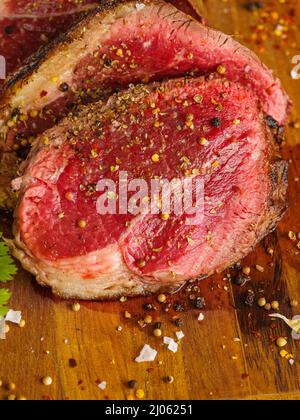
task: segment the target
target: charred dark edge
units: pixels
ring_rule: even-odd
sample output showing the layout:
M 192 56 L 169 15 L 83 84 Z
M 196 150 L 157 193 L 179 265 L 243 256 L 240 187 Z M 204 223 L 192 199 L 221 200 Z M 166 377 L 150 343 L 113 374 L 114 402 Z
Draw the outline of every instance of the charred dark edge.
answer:
M 16 84 L 32 74 L 48 57 L 51 53 L 55 52 L 58 47 L 62 45 L 66 45 L 72 42 L 76 37 L 77 39 L 83 22 L 88 23 L 95 15 L 112 11 L 118 6 L 122 4 L 131 3 L 131 1 L 125 0 L 102 0 L 101 4 L 94 9 L 91 10 L 84 13 L 78 19 L 68 30 L 57 37 L 48 44 L 42 47 L 35 53 L 24 61 L 23 66 L 10 76 L 10 78 L 5 82 L 0 91 L 0 97 L 3 95 L 5 99 L 6 90 L 8 90 Z M 148 0 L 143 0 L 143 3 L 148 3 Z

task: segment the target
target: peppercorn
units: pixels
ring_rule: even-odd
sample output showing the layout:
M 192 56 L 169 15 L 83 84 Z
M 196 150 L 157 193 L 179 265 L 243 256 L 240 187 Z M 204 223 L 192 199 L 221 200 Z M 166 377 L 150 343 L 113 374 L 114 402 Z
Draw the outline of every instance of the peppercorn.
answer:
M 155 322 L 154 329 L 161 329 L 162 325 L 162 323 L 161 322 L 157 322 L 156 324 Z
M 219 117 L 214 117 L 211 121 L 212 126 L 217 128 L 220 127 L 221 123 L 221 121 Z
M 279 308 L 279 302 L 277 301 L 272 301 L 271 304 L 271 308 L 274 310 L 278 310 Z
M 148 303 L 143 306 L 144 310 L 149 311 L 155 310 L 154 309 L 154 308 L 152 304 L 150 303 Z
M 8 25 L 10 26 L 6 26 L 4 30 L 6 31 L 4 32 L 8 35 L 11 35 L 14 31 L 14 29 L 12 25 Z
M 281 337 L 279 337 L 276 341 L 277 346 L 280 347 L 285 347 L 287 343 L 287 340 L 285 338 Z
M 174 310 L 177 312 L 184 312 L 184 307 L 178 302 L 176 302 L 173 306 Z
M 152 317 L 149 315 L 148 315 L 144 318 L 144 322 L 147 324 L 151 324 L 152 320 Z
M 248 276 L 250 274 L 251 270 L 251 268 L 249 267 L 244 267 L 242 271 L 243 273 L 244 274 Z
M 206 305 L 205 299 L 202 297 L 197 298 L 194 302 L 194 307 L 197 309 L 204 309 Z
M 158 295 L 157 299 L 159 303 L 163 303 L 166 302 L 166 296 L 165 294 L 162 294 Z
M 136 396 L 139 400 L 140 399 L 144 398 L 145 394 L 144 390 L 140 389 L 139 388 L 136 392 Z
M 153 334 L 155 337 L 161 337 L 162 333 L 163 332 L 159 329 L 154 329 Z
M 267 116 L 266 119 L 267 125 L 268 123 L 269 128 L 274 129 L 278 129 L 278 124 L 276 120 L 272 117 L 271 116 Z
M 66 83 L 62 83 L 61 85 L 60 83 L 59 90 L 64 93 L 68 91 L 69 87 L 70 86 Z
M 80 308 L 80 304 L 78 303 L 74 303 L 72 306 L 72 310 L 75 312 L 79 312 L 81 307 Z
M 135 380 L 132 380 L 128 381 L 128 387 L 131 389 L 136 389 L 138 385 L 138 382 Z
M 19 326 L 20 328 L 24 328 L 26 324 L 25 320 L 21 320 L 19 324 Z
M 265 298 L 263 297 L 262 297 L 258 299 L 258 303 L 257 301 L 259 307 L 264 307 L 266 304 L 267 303 Z
M 83 229 L 87 226 L 87 222 L 85 220 L 81 219 L 78 221 L 78 227 L 82 229 Z
M 45 386 L 49 386 L 51 385 L 53 381 L 51 377 L 50 376 L 46 376 L 42 378 L 42 382 Z
M 239 273 L 238 275 L 234 277 L 233 281 L 235 285 L 240 286 L 244 286 L 247 282 L 251 280 L 251 278 L 242 274 L 243 273 Z
M 271 308 L 271 304 L 269 303 L 267 303 L 264 307 L 265 310 L 269 311 Z
M 164 378 L 164 382 L 169 383 L 170 384 L 174 382 L 174 377 L 172 376 L 167 376 Z
M 9 391 L 13 391 L 17 388 L 16 387 L 15 383 L 11 383 L 13 382 L 7 384 L 7 388 Z

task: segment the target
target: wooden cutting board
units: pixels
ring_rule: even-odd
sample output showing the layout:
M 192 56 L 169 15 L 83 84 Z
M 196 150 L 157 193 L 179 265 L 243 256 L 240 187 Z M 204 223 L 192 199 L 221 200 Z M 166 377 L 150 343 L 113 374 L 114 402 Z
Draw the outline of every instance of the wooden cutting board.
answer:
M 81 303 L 81 310 L 76 313 L 71 310 L 71 302 L 63 301 L 52 297 L 50 292 L 36 285 L 32 277 L 21 269 L 10 287 L 13 293 L 11 308 L 22 311 L 26 324 L 24 329 L 12 326 L 6 340 L 0 342 L 0 378 L 4 383 L 13 382 L 17 385 L 15 395 L 25 395 L 29 399 L 132 399 L 135 393 L 126 387 L 128 380 L 136 380 L 148 399 L 300 399 L 300 343 L 292 340 L 289 329 L 281 322 L 271 322 L 265 309 L 245 305 L 246 290 L 253 290 L 256 297 L 265 296 L 268 301 L 279 300 L 281 312 L 289 317 L 300 313 L 300 305 L 292 310 L 289 304 L 290 299 L 300 300 L 300 251 L 288 237 L 288 231 L 300 232 L 300 182 L 294 180 L 300 173 L 300 129 L 289 128 L 283 154 L 290 160 L 290 209 L 276 232 L 268 238 L 243 262 L 243 266 L 250 266 L 252 281 L 241 287 L 233 285 L 221 275 L 202 281 L 198 294 L 205 297 L 207 304 L 202 322 L 197 321 L 200 310 L 192 309 L 189 299 L 191 292 L 184 291 L 167 301 L 172 304 L 169 312 L 153 298 L 132 300 L 122 303 Z M 252 26 L 257 28 L 262 11 L 251 13 L 243 7 L 245 0 L 193 0 L 195 9 L 208 19 L 209 24 L 235 36 L 259 53 L 266 63 L 276 71 L 294 101 L 293 121 L 300 119 L 300 80 L 293 80 L 290 75 L 293 65 L 290 61 L 294 55 L 300 54 L 300 5 L 298 1 L 287 0 L 279 6 L 277 1 L 264 2 L 275 6 L 259 28 L 260 32 L 251 30 Z M 155 322 L 162 322 L 163 335 L 171 336 L 181 328 L 185 336 L 179 345 L 179 351 L 174 355 L 162 345 L 162 340 L 152 336 L 153 326 L 141 328 L 137 322 L 145 316 L 145 302 L 155 303 L 157 311 L 149 312 Z M 159 351 L 157 361 L 139 365 L 133 361 L 146 342 Z M 293 16 L 295 23 L 288 26 L 287 39 L 280 48 L 274 47 L 282 38 L 273 33 L 279 19 Z M 285 358 L 281 358 L 274 341 L 279 336 L 288 337 L 287 352 L 294 354 L 295 362 L 292 367 Z M 1 215 L 0 230 L 8 233 L 10 226 L 9 216 Z M 42 385 L 41 378 L 46 375 L 53 377 L 53 385 L 49 387 Z M 187 311 L 178 313 L 172 309 L 175 301 L 181 302 Z M 175 327 L 173 316 L 179 316 L 183 322 L 182 328 Z M 107 381 L 107 387 L 103 392 L 96 386 L 101 381 Z M 163 379 L 170 374 L 175 381 L 168 385 Z M 266 253 L 266 246 L 274 249 L 273 258 Z M 8 392 L 2 386 L 0 396 L 6 399 Z M 263 273 L 255 269 L 256 263 L 265 268 Z M 132 314 L 132 319 L 124 319 L 125 310 Z M 256 36 L 264 38 L 262 44 L 256 44 Z

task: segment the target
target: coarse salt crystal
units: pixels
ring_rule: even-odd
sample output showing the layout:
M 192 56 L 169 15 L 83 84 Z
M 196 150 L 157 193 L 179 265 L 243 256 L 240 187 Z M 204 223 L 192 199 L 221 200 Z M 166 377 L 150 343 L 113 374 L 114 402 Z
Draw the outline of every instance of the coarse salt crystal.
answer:
M 135 360 L 135 362 L 139 363 L 146 362 L 150 362 L 154 361 L 157 355 L 157 351 L 153 349 L 147 344 L 146 344 L 141 351 L 139 355 Z
M 291 76 L 293 80 L 297 80 L 300 79 L 300 75 L 298 71 L 296 70 L 298 69 L 293 69 L 291 72 Z
M 177 331 L 179 332 L 176 332 L 177 339 L 180 340 L 184 338 L 185 336 L 183 332 L 181 331 Z
M 173 351 L 171 352 L 176 353 L 178 350 L 178 344 L 173 340 L 168 346 L 168 350 Z
M 203 321 L 204 319 L 205 318 L 203 313 L 200 313 L 198 317 L 198 321 Z
M 104 390 L 106 389 L 107 383 L 108 382 L 104 381 L 102 382 L 98 385 L 99 389 Z
M 290 365 L 293 366 L 295 362 L 295 360 L 294 359 L 290 359 L 289 362 Z
M 144 9 L 145 8 L 145 4 L 140 3 L 136 3 L 136 10 L 139 11 Z
M 5 321 L 8 322 L 13 322 L 11 323 L 19 324 L 22 319 L 22 315 L 20 311 L 17 311 L 9 310 L 5 318 Z
M 172 338 L 165 336 L 163 339 L 164 344 L 168 345 L 174 341 L 173 338 Z

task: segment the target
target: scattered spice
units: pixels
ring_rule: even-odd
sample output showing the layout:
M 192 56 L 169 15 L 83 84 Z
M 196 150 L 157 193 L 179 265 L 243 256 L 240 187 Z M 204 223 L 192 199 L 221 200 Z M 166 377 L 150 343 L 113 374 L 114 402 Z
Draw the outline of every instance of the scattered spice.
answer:
M 211 120 L 211 124 L 212 126 L 217 128 L 220 127 L 221 123 L 221 119 L 219 117 L 215 117 Z
M 79 312 L 81 308 L 80 304 L 79 303 L 76 303 L 72 304 L 72 310 L 75 312 Z
M 132 389 L 136 389 L 138 386 L 138 382 L 135 380 L 132 380 L 128 381 L 128 388 Z
M 69 89 L 69 85 L 66 83 L 62 83 L 61 85 L 60 83 L 59 90 L 64 93 L 68 91 Z
M 69 367 L 72 368 L 76 368 L 78 366 L 76 360 L 72 358 L 70 358 L 69 361 Z
M 136 392 L 136 397 L 139 399 L 143 399 L 145 395 L 145 394 L 144 390 L 140 389 L 139 388 Z
M 174 382 L 174 377 L 172 376 L 168 376 L 170 375 L 166 376 L 164 379 L 164 382 L 170 384 Z
M 258 303 L 257 301 L 259 307 L 264 307 L 266 304 L 267 303 L 265 298 L 263 297 L 262 297 L 258 299 Z
M 87 223 L 84 219 L 80 219 L 78 222 L 78 227 L 82 229 L 86 228 L 87 224 Z
M 46 376 L 42 378 L 42 383 L 46 386 L 51 386 L 53 382 L 52 378 L 50 376 Z
M 153 335 L 156 337 L 161 337 L 162 335 L 162 330 L 157 328 L 155 328 L 153 332 Z
M 276 341 L 277 346 L 280 347 L 285 347 L 287 344 L 287 340 L 285 338 L 281 337 L 279 337 Z
M 274 310 L 278 310 L 279 308 L 279 302 L 277 301 L 272 301 L 271 304 L 271 308 Z
M 251 268 L 249 267 L 245 267 L 242 269 L 243 275 L 244 273 L 247 277 L 250 273 L 251 271 Z
M 165 294 L 162 294 L 158 295 L 157 299 L 159 303 L 165 303 L 167 299 L 166 295 Z

